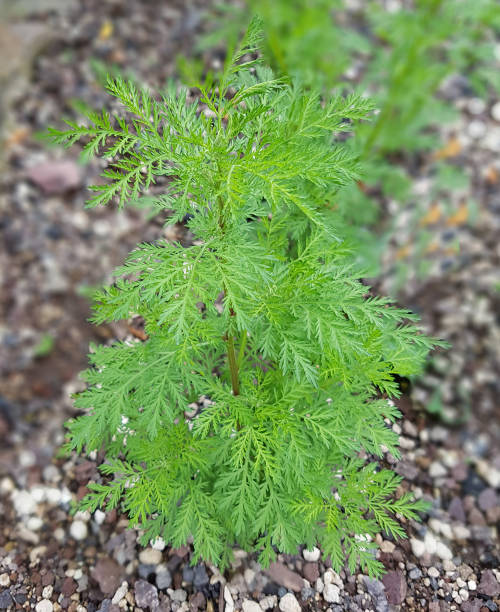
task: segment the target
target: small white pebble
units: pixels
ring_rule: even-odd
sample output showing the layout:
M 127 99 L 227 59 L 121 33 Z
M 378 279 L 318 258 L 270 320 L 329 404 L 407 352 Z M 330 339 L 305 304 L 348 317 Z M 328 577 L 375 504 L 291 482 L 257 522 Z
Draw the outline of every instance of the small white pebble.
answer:
M 61 527 L 57 527 L 54 532 L 54 536 L 57 541 L 62 542 L 64 539 L 65 535 L 64 531 Z
M 139 553 L 139 558 L 140 562 L 146 565 L 158 565 L 162 560 L 162 552 L 159 550 L 151 548 L 146 548 Z
M 35 608 L 36 612 L 52 612 L 53 610 L 53 605 L 51 601 L 46 599 L 42 599 L 41 601 L 36 604 Z
M 425 547 L 425 551 L 431 555 L 435 554 L 437 549 L 437 542 L 436 538 L 433 533 L 429 530 L 425 535 L 424 541 Z
M 61 503 L 62 493 L 58 488 L 52 487 L 47 487 L 45 493 L 48 504 L 57 505 Z
M 473 98 L 468 101 L 467 106 L 469 112 L 474 115 L 478 115 L 484 112 L 486 108 L 486 104 L 484 100 L 480 98 Z
M 102 525 L 106 517 L 106 514 L 100 510 L 99 509 L 95 511 L 94 516 L 94 521 L 95 521 L 97 525 Z
M 79 520 L 74 520 L 70 527 L 70 534 L 72 538 L 78 541 L 84 540 L 87 537 L 88 533 L 87 525 L 83 521 Z
M 152 548 L 159 551 L 163 551 L 165 549 L 166 545 L 165 541 L 160 537 L 158 537 L 153 541 L 151 543 Z
M 430 577 L 437 578 L 439 577 L 439 571 L 434 567 L 432 566 L 428 568 L 427 572 Z
M 447 472 L 446 468 L 439 462 L 435 461 L 430 464 L 429 469 L 429 476 L 432 478 L 438 478 L 446 476 Z
M 315 562 L 319 560 L 320 556 L 320 552 L 319 548 L 315 547 L 311 550 L 304 550 L 303 552 L 303 556 L 306 561 L 311 562 Z
M 454 557 L 450 549 L 442 542 L 437 542 L 436 551 L 437 556 L 441 559 L 443 560 L 447 559 L 450 560 Z
M 474 120 L 469 123 L 467 130 L 468 133 L 471 138 L 476 139 L 482 138 L 486 133 L 487 129 L 486 124 L 482 121 L 478 120 Z
M 0 482 L 0 493 L 6 494 L 11 493 L 15 488 L 13 481 L 8 477 L 4 477 Z
M 422 541 L 415 538 L 411 538 L 410 542 L 413 554 L 417 557 L 419 557 L 423 556 L 426 550 L 425 543 Z
M 468 589 L 472 591 L 477 589 L 477 583 L 473 580 L 469 580 L 467 584 L 468 588 Z
M 279 608 L 282 612 L 301 612 L 301 608 L 297 600 L 293 594 L 287 593 L 280 599 Z
M 262 612 L 262 609 L 258 603 L 252 600 L 245 599 L 242 604 L 242 608 L 243 612 Z
M 3 573 L 1 574 L 0 575 L 0 586 L 3 587 L 8 587 L 10 584 L 10 578 L 8 574 L 7 573 Z
M 127 593 L 128 589 L 128 583 L 125 581 L 123 581 L 116 591 L 112 599 L 112 604 L 116 605 L 117 604 L 124 598 Z
M 404 436 L 400 436 L 399 440 L 399 444 L 402 449 L 407 450 L 411 450 L 415 448 L 415 441 L 411 439 Z
M 53 591 L 53 587 L 52 585 L 48 585 L 43 589 L 42 593 L 42 597 L 45 599 L 49 599 L 52 597 Z
M 469 597 L 469 594 L 467 590 L 462 588 L 462 589 L 459 590 L 459 594 L 462 600 L 463 601 L 467 601 Z
M 26 527 L 30 530 L 32 531 L 36 531 L 40 529 L 43 525 L 43 521 L 40 517 L 36 516 L 32 516 L 34 517 L 30 517 L 26 523 Z
M 14 507 L 18 515 L 25 516 L 32 514 L 35 512 L 37 505 L 36 501 L 31 494 L 27 491 L 21 491 L 15 490 L 12 494 L 12 499 Z
M 18 459 L 19 463 L 22 467 L 27 468 L 31 467 L 36 464 L 36 456 L 33 452 L 28 450 L 25 450 L 20 452 Z
M 493 106 L 491 110 L 491 115 L 494 120 L 500 122 L 500 102 L 496 102 Z
M 337 585 L 341 589 L 345 586 L 340 576 L 332 569 L 330 568 L 326 570 L 323 576 L 323 580 L 325 585 L 332 584 Z
M 326 584 L 323 593 L 324 600 L 330 603 L 340 603 L 340 590 L 338 586 L 333 584 Z
M 277 604 L 277 596 L 275 595 L 268 595 L 259 601 L 260 606 L 262 610 L 271 610 L 275 608 Z

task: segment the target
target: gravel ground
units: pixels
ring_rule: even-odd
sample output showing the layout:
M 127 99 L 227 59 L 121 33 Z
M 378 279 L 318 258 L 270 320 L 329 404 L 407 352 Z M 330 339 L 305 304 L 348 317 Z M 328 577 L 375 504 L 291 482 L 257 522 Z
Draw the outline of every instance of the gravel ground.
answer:
M 393 210 L 399 230 L 386 253 L 381 290 L 391 290 L 395 267 L 403 262 L 411 265 L 400 300 L 421 314 L 427 330 L 452 342 L 453 350 L 436 354 L 424 378 L 407 386 L 407 392 L 398 403 L 405 418 L 397 425 L 403 457 L 397 464 L 389 454 L 384 460 L 405 478 L 403 486 L 433 503 L 422 524 L 408 523 L 408 541 L 380 540 L 380 558 L 389 571 L 381 581 L 345 571 L 335 574 L 316 549 L 293 556 L 283 555 L 265 572 L 250 555 L 237 550 L 232 568 L 223 575 L 206 564 L 190 567 L 191 548 L 172 550 L 159 540 L 142 550 L 124 516 L 116 512 L 70 515 L 70 502 L 85 495 L 87 482 L 99 478 L 96 469 L 100 459 L 56 458 L 63 434 L 62 422 L 75 413 L 68 395 L 81 387 L 76 374 L 85 366 L 88 342 L 142 335 L 139 320 L 94 328 L 85 322 L 89 310 L 84 290 L 109 279 L 111 271 L 138 240 L 152 240 L 161 236 L 185 238 L 183 227 L 163 227 L 162 220 L 147 221 L 142 211 L 83 210 L 87 187 L 101 171 L 97 161 L 83 167 L 73 152 L 48 149 L 37 140 L 37 132 L 72 112 L 70 101 L 77 98 L 97 107 L 108 101 L 91 66 L 109 61 L 156 87 L 175 73 L 175 53 L 188 49 L 202 18 L 202 2 L 180 2 L 19 0 L 16 4 L 0 0 L 0 12 L 10 10 L 12 23 L 0 25 L 0 50 L 5 60 L 0 68 L 3 152 L 0 192 L 1 269 L 0 322 L 0 489 L 0 609 L 95 611 L 143 610 L 226 611 L 372 610 L 495 611 L 500 603 L 500 550 L 497 528 L 500 518 L 500 437 L 497 404 L 500 364 L 500 240 L 500 109 L 498 101 L 475 99 L 463 77 L 450 81 L 443 92 L 460 112 L 460 120 L 443 128 L 444 155 L 470 179 L 468 188 L 434 197 L 432 159 L 421 159 L 414 186 L 418 207 Z M 432 238 L 423 256 L 431 266 L 424 281 L 411 273 L 418 256 L 415 235 L 423 226 Z

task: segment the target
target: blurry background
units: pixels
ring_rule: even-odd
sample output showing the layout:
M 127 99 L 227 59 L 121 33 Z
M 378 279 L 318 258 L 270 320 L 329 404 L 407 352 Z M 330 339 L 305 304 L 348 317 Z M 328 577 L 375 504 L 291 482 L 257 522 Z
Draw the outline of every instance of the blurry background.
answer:
M 34 606 L 41 598 L 67 609 L 107 609 L 123 578 L 129 581 L 129 607 L 176 609 L 223 609 L 225 594 L 214 568 L 187 568 L 190 550 L 142 553 L 120 516 L 69 516 L 69 500 L 82 496 L 95 472 L 95 462 L 54 457 L 63 439 L 63 421 L 74 414 L 69 394 L 81 388 L 77 375 L 85 365 L 89 341 L 106 342 L 142 333 L 138 321 L 95 327 L 87 323 L 92 288 L 111 281 L 111 272 L 139 240 L 184 237 L 184 228 L 136 209 L 84 209 L 88 185 L 96 182 L 103 167 L 100 161 L 82 162 L 76 146 L 68 151 L 48 146 L 40 137 L 49 125 L 60 125 L 63 117 L 77 117 L 80 105 L 100 108 L 111 103 L 102 86 L 107 72 L 118 73 L 159 90 L 169 78 L 184 80 L 220 69 L 227 44 L 238 37 L 255 10 L 264 18 L 267 57 L 273 68 L 329 93 L 359 90 L 375 98 L 379 111 L 373 122 L 358 127 L 348 142 L 359 153 L 364 169 L 362 181 L 337 195 L 345 233 L 376 292 L 388 293 L 420 315 L 427 332 L 450 341 L 452 348 L 434 355 L 424 376 L 415 381 L 400 381 L 406 392 L 398 404 L 406 417 L 401 425 L 403 458 L 394 468 L 406 478 L 406 486 L 433 501 L 433 508 L 423 525 L 409 525 L 410 543 L 384 542 L 382 557 L 390 572 L 381 584 L 343 574 L 342 601 L 329 601 L 315 582 L 328 570 L 322 562 L 284 557 L 271 575 L 261 573 L 253 560 L 240 557 L 228 576 L 230 597 L 237 609 L 245 598 L 254 601 L 291 589 L 304 609 L 361 609 L 402 604 L 403 609 L 498 609 L 500 446 L 499 392 L 500 354 L 500 6 L 496 0 L 295 0 L 222 3 L 124 0 L 0 0 L 0 509 L 0 606 Z M 186 592 L 184 597 L 164 590 L 168 587 Z M 302 577 L 313 591 L 303 593 Z

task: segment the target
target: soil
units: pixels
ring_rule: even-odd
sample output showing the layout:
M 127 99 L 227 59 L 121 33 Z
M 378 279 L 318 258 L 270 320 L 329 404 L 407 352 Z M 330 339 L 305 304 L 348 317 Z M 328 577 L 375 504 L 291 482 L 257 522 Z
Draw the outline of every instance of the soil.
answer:
M 99 459 L 59 458 L 64 421 L 75 414 L 69 395 L 82 387 L 77 375 L 85 366 L 88 344 L 142 334 L 138 320 L 96 327 L 88 324 L 90 288 L 110 280 L 111 272 L 138 241 L 185 237 L 184 227 L 164 225 L 165 219 L 148 219 L 142 210 L 84 209 L 88 185 L 96 181 L 102 168 L 100 162 L 80 163 L 77 151 L 48 147 L 37 134 L 75 112 L 71 102 L 76 99 L 98 108 L 109 102 L 99 82 L 100 64 L 112 64 L 156 88 L 176 74 L 176 54 L 189 53 L 203 20 L 204 2 L 19 0 L 15 5 L 0 1 L 0 14 L 6 13 L 10 22 L 0 25 L 0 49 L 5 64 L 0 70 L 3 152 L 0 186 L 0 287 L 0 609 L 93 611 L 146 610 L 367 610 L 496 611 L 500 602 L 500 547 L 497 530 L 500 519 L 500 426 L 498 416 L 500 357 L 500 162 L 500 125 L 492 109 L 499 102 L 492 96 L 480 104 L 470 89 L 451 80 L 442 91 L 460 112 L 460 120 L 442 128 L 443 153 L 469 177 L 468 187 L 433 196 L 432 156 L 410 161 L 419 207 L 393 209 L 388 201 L 380 203 L 393 213 L 397 228 L 384 257 L 384 272 L 375 289 L 383 292 L 394 291 L 394 270 L 403 264 L 409 269 L 398 300 L 419 313 L 427 331 L 452 343 L 453 349 L 435 354 L 423 378 L 404 382 L 406 393 L 398 403 L 404 418 L 395 428 L 401 437 L 402 459 L 384 458 L 404 479 L 404 487 L 433 503 L 423 522 L 406 524 L 409 540 L 395 542 L 380 535 L 380 558 L 389 572 L 379 581 L 343 570 L 337 575 L 316 550 L 281 556 L 269 570 L 262 570 L 253 557 L 236 549 L 234 564 L 224 575 L 204 563 L 190 568 L 191 547 L 174 550 L 159 540 L 144 550 L 120 513 L 71 514 L 70 503 L 84 496 L 88 482 L 95 478 Z M 417 255 L 416 234 L 422 226 L 432 235 L 431 248 Z M 414 272 L 421 257 L 430 265 L 422 278 Z

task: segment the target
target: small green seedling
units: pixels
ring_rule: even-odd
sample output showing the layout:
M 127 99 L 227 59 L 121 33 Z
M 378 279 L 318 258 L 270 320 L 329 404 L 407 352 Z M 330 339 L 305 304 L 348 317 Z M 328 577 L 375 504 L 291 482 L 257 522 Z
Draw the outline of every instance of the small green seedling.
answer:
M 76 406 L 85 414 L 69 422 L 68 450 L 89 452 L 104 449 L 103 481 L 88 485 L 92 492 L 81 502 L 84 509 L 121 507 L 143 531 L 143 543 L 160 536 L 177 548 L 193 538 L 194 556 L 227 567 L 235 544 L 258 554 L 259 561 L 266 566 L 279 552 L 296 553 L 300 545 L 320 545 L 337 570 L 347 561 L 353 572 L 357 564 L 376 577 L 384 568 L 375 555 L 374 535 L 383 530 L 390 538 L 405 536 L 398 518 L 413 519 L 426 505 L 397 490 L 402 478 L 376 464 L 387 450 L 398 457 L 398 438 L 390 426 L 401 415 L 389 399 L 400 393 L 394 375 L 408 376 L 419 371 L 434 342 L 417 331 L 411 313 L 391 306 L 388 299 L 368 295 L 336 230 L 334 213 L 328 215 L 328 197 L 357 176 L 356 162 L 336 135 L 371 113 L 371 103 L 357 96 L 337 97 L 321 103 L 319 95 L 278 79 L 256 59 L 260 37 L 259 22 L 253 21 L 240 47 L 229 56 L 219 83 L 200 85 L 200 98 L 190 101 L 186 90 L 171 88 L 160 98 L 119 79 L 108 81 L 108 91 L 121 102 L 127 114 L 90 113 L 84 126 L 70 121 L 68 129 L 51 131 L 57 142 L 71 144 L 84 137 L 87 151 L 112 159 L 103 184 L 96 186 L 89 206 L 109 203 L 115 196 L 123 206 L 158 181 L 167 179 L 164 193 L 156 197 L 156 206 L 174 211 L 172 221 L 185 220 L 196 241 L 186 248 L 163 241 L 139 244 L 116 274 L 116 283 L 96 294 L 95 323 L 143 315 L 148 339 L 92 347 L 91 368 L 83 374 L 89 388 L 77 396 Z M 196 410 L 188 402 L 204 396 Z

